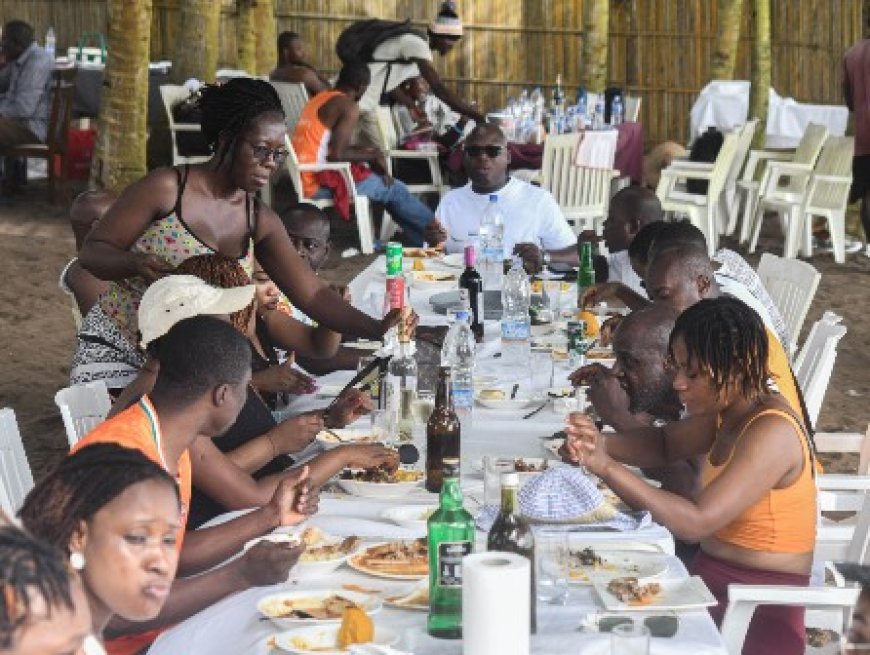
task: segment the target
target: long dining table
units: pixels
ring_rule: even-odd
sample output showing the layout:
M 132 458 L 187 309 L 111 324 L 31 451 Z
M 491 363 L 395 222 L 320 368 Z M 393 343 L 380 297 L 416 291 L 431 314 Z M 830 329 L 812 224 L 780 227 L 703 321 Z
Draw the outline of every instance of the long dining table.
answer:
M 257 612 L 257 600 L 283 590 L 339 589 L 348 584 L 379 591 L 378 595 L 400 595 L 407 592 L 413 583 L 371 577 L 345 566 L 326 577 L 300 579 L 291 572 L 288 582 L 276 586 L 254 588 L 230 596 L 164 632 L 148 652 L 152 655 L 203 654 L 207 653 L 272 655 L 269 638 L 280 630 Z M 482 476 L 469 465 L 486 455 L 502 457 L 546 457 L 541 438 L 562 428 L 565 418 L 548 406 L 531 418 L 523 419 L 528 410 L 512 411 L 496 410 L 475 406 L 472 420 L 462 425 L 462 485 L 467 507 L 474 515 L 484 501 Z M 437 504 L 437 496 L 421 488 L 399 498 L 359 498 L 335 491 L 323 491 L 319 512 L 305 523 L 337 537 L 356 535 L 371 543 L 425 536 L 425 530 L 399 526 L 381 516 L 385 509 L 395 505 L 420 504 L 421 508 Z M 604 610 L 592 586 L 571 584 L 567 605 L 538 604 L 538 630 L 531 640 L 531 654 L 610 654 L 610 636 L 579 627 Z M 660 551 L 668 564 L 661 580 L 684 580 L 689 574 L 674 553 L 672 537 L 665 527 L 652 523 L 640 529 L 624 531 L 604 530 L 569 532 L 569 546 L 604 549 Z M 400 638 L 396 648 L 419 655 L 457 655 L 463 652 L 461 640 L 439 640 L 426 635 L 426 613 L 386 606 L 372 617 L 376 624 L 394 630 Z M 678 611 L 679 628 L 672 638 L 651 638 L 651 654 L 675 653 L 725 655 L 726 651 L 720 635 L 706 609 Z M 349 284 L 354 305 L 373 315 L 382 314 L 386 261 L 380 256 Z M 475 371 L 497 377 L 501 384 L 520 382 L 529 373 L 500 363 L 498 341 L 499 323 L 486 321 L 484 344 L 479 348 Z M 446 325 L 446 317 L 433 311 L 428 298 L 445 288 L 410 286 L 409 297 L 422 325 Z M 335 372 L 319 379 L 323 390 L 339 388 L 354 372 Z M 567 383 L 568 363 L 555 366 L 553 376 L 556 386 Z M 311 396 L 294 407 L 301 410 L 329 401 Z M 486 534 L 478 530 L 476 549 L 484 549 Z M 320 448 L 315 445 L 297 459 L 303 462 Z M 239 513 L 230 513 L 214 519 L 212 523 L 225 521 Z M 570 305 L 570 294 L 565 294 L 564 303 Z M 438 263 L 427 263 L 429 268 L 440 268 Z

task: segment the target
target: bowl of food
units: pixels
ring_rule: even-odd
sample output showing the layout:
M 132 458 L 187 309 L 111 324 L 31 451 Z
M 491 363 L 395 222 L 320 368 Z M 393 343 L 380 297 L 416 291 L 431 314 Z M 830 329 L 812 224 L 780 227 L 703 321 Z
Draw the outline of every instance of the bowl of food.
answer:
M 437 505 L 398 505 L 400 506 L 389 507 L 383 510 L 380 514 L 381 517 L 403 527 L 425 530 L 429 518 L 437 509 Z
M 424 478 L 423 472 L 418 470 L 400 469 L 392 472 L 382 468 L 364 470 L 354 470 L 348 469 L 343 472 L 337 481 L 339 487 L 349 494 L 361 497 L 384 498 L 401 496 L 421 486 Z
M 290 579 L 303 579 L 321 577 L 331 574 L 346 562 L 349 557 L 360 548 L 362 541 L 359 537 L 353 536 L 342 538 L 329 535 L 322 532 L 318 527 L 308 527 L 301 533 L 301 541 L 305 545 L 305 549 L 298 562 L 291 570 Z
M 427 611 L 430 609 L 429 602 L 429 580 L 424 578 L 399 594 L 385 597 L 384 601 L 386 605 L 395 608 L 418 611 Z
M 303 625 L 323 626 L 327 624 L 336 624 L 340 622 L 346 609 L 355 606 L 370 614 L 380 611 L 382 607 L 381 600 L 371 595 L 340 589 L 323 589 L 321 590 L 309 590 L 287 591 L 266 595 L 257 602 L 257 611 L 279 627 L 286 630 Z
M 528 395 L 525 391 L 518 392 L 514 398 L 511 398 L 511 393 L 505 389 L 495 388 L 483 388 L 475 394 L 475 399 L 479 405 L 492 409 L 501 410 L 521 410 L 530 407 L 541 400 L 541 396 Z
M 354 444 L 366 444 L 377 443 L 380 441 L 377 435 L 369 428 L 336 428 L 334 429 L 326 429 L 317 433 L 315 439 L 323 448 L 328 450 L 341 445 Z

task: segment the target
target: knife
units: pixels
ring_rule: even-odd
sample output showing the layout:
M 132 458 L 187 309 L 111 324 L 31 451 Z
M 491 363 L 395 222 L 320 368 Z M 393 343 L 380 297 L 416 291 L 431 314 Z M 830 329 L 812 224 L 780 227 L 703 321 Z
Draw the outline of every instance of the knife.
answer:
M 324 414 L 328 413 L 334 406 L 343 394 L 370 375 L 375 369 L 379 369 L 378 374 L 378 379 L 385 374 L 387 365 L 393 355 L 388 355 L 381 357 L 376 357 L 355 375 L 342 389 L 325 409 L 323 410 Z

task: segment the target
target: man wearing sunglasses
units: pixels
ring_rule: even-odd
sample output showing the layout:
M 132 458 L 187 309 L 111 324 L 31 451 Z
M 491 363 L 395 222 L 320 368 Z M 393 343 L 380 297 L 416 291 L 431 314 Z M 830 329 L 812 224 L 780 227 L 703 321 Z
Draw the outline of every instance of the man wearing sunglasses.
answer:
M 435 213 L 436 217 L 426 229 L 426 241 L 431 245 L 443 243 L 447 252 L 461 252 L 466 241 L 479 233 L 481 219 L 491 195 L 497 195 L 500 210 L 504 217 L 504 254 L 516 253 L 522 257 L 527 268 L 540 267 L 539 255 L 545 265 L 551 261 L 576 260 L 576 237 L 564 217 L 558 204 L 549 192 L 508 175 L 509 154 L 507 150 L 507 140 L 498 126 L 491 124 L 480 124 L 469 134 L 464 147 L 464 165 L 469 181 L 464 187 L 450 191 L 441 201 Z

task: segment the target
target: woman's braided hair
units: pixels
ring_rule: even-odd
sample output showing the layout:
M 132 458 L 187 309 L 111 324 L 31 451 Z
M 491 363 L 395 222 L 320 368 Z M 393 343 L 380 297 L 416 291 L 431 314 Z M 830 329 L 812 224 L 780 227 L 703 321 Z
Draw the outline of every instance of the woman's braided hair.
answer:
M 58 549 L 12 526 L 2 526 L 0 530 L 0 625 L 0 650 L 14 649 L 16 633 L 31 621 L 31 609 L 35 601 L 41 600 L 50 613 L 55 608 L 66 607 L 72 610 L 74 606 L 71 590 L 71 583 L 75 575 L 68 566 L 66 559 Z
M 251 279 L 242 267 L 238 260 L 218 253 L 195 256 L 186 260 L 177 268 L 176 273 L 181 274 L 194 275 L 210 285 L 224 289 L 240 287 L 252 284 Z M 255 310 L 256 300 L 252 300 L 251 304 L 247 307 L 230 315 L 230 323 L 240 332 L 246 335 L 252 314 Z
M 23 525 L 31 533 L 67 553 L 70 539 L 82 522 L 89 521 L 101 509 L 133 485 L 151 480 L 164 482 L 172 488 L 178 498 L 178 488 L 174 479 L 160 466 L 145 456 L 141 451 L 123 447 L 113 443 L 98 443 L 85 447 L 60 461 L 57 467 L 38 483 L 28 495 L 19 513 Z
M 683 340 L 690 360 L 696 364 L 700 370 L 711 376 L 716 389 L 721 392 L 726 386 L 733 385 L 746 397 L 753 398 L 761 394 L 771 393 L 768 383 L 770 376 L 768 368 L 768 337 L 762 320 L 754 310 L 735 298 L 723 296 L 718 298 L 702 300 L 684 311 L 677 319 L 670 337 L 669 352 L 673 357 L 673 345 L 678 337 Z
M 253 120 L 265 113 L 278 113 L 283 118 L 284 114 L 280 99 L 273 86 L 265 81 L 253 78 L 239 77 L 230 80 L 224 84 L 205 85 L 201 90 L 198 106 L 201 112 L 201 130 L 212 151 L 218 155 L 218 165 L 222 164 L 228 153 L 234 153 L 240 136 L 249 128 Z M 223 134 L 229 135 L 229 140 L 221 151 L 217 152 L 219 137 Z

